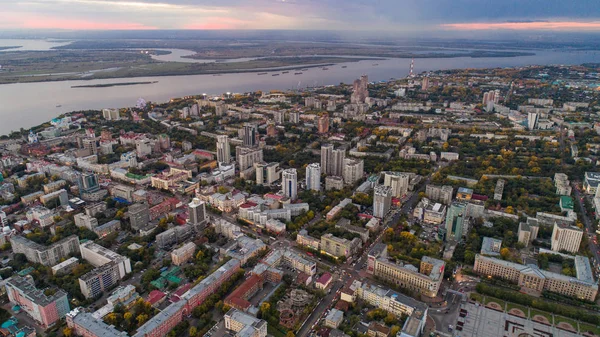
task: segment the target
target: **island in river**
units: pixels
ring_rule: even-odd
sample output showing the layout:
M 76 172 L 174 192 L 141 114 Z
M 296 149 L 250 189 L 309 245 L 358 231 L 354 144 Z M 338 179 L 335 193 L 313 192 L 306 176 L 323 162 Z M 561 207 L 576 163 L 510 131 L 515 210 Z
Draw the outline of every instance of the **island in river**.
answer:
M 118 86 L 125 86 L 136 85 L 151 84 L 158 83 L 158 81 L 145 81 L 143 82 L 134 82 L 114 83 L 99 84 L 89 85 L 83 85 L 71 86 L 71 88 L 102 88 Z

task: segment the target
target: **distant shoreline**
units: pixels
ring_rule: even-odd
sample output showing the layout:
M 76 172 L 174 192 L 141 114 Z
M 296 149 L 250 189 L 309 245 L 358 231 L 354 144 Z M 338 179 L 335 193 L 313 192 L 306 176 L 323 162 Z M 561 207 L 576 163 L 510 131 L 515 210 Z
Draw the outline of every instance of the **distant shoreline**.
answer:
M 151 84 L 158 83 L 158 81 L 145 81 L 143 82 L 137 82 L 111 83 L 101 84 L 87 85 L 83 85 L 71 86 L 71 88 L 102 88 L 118 86 L 125 86 L 136 85 Z
M 12 49 L 22 48 L 22 46 L 0 46 L 0 51 Z

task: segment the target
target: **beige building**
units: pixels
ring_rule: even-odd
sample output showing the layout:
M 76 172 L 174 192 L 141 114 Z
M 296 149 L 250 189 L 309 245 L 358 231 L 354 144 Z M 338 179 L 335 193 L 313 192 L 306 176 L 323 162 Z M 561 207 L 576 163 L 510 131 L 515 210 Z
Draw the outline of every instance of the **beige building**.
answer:
M 429 297 L 435 297 L 439 290 L 443 277 L 445 266 L 444 261 L 425 256 L 421 260 L 420 269 L 410 264 L 396 263 L 392 262 L 387 259 L 387 248 L 385 244 L 378 244 L 373 247 L 369 253 L 368 258 L 367 272 L 402 287 L 419 293 Z
M 423 222 L 429 224 L 433 224 L 438 225 L 442 223 L 445 219 L 446 215 L 446 206 L 439 203 L 429 203 L 424 209 Z
M 268 163 L 262 162 L 260 163 L 254 163 L 256 179 L 256 184 L 261 185 L 266 184 L 264 185 L 269 185 L 280 179 L 281 171 L 279 167 L 279 163 Z
M 353 240 L 349 240 L 341 238 L 336 237 L 329 233 L 321 236 L 321 240 L 320 247 L 322 253 L 330 255 L 337 258 L 342 257 L 348 257 L 358 250 L 362 244 L 360 238 L 354 238 Z
M 172 251 L 171 254 L 172 263 L 178 266 L 183 264 L 189 260 L 193 257 L 196 249 L 196 245 L 192 242 L 189 242 L 184 245 Z
M 342 177 L 336 176 L 327 176 L 325 179 L 325 188 L 327 191 L 332 190 L 339 190 L 343 189 L 344 185 L 344 183 Z
M 563 225 L 559 225 L 555 223 L 552 235 L 551 242 L 551 249 L 556 252 L 565 251 L 572 253 L 577 253 L 579 249 L 583 235 L 583 230 L 575 226 Z
M 307 247 L 315 250 L 319 250 L 320 248 L 320 240 L 309 235 L 307 231 L 305 229 L 301 229 L 297 235 L 296 241 L 298 245 Z
M 407 194 L 408 190 L 409 190 L 410 176 L 408 173 L 398 172 L 391 172 L 387 171 L 382 173 L 384 176 L 384 186 L 390 186 L 392 190 L 392 196 L 397 197 L 395 198 L 400 198 Z
M 235 337 L 266 337 L 267 333 L 267 322 L 245 313 L 236 309 L 230 309 L 224 317 L 225 319 L 225 328 L 232 331 L 236 332 Z
M 163 173 L 159 175 L 151 177 L 151 183 L 152 187 L 165 190 L 169 190 L 170 186 L 174 186 L 176 183 L 187 180 L 192 178 L 192 171 L 190 170 L 179 169 L 171 167 L 169 173 Z
M 364 161 L 362 160 L 353 159 L 349 158 L 345 158 L 344 161 L 343 179 L 345 183 L 351 185 L 362 179 L 364 171 Z
M 537 238 L 537 236 L 539 228 L 536 224 L 530 224 L 526 222 L 522 222 L 519 224 L 518 237 L 518 242 L 522 243 L 526 247 Z
M 588 259 L 578 256 L 575 260 L 575 266 L 578 277 L 576 278 L 539 269 L 536 265 L 523 265 L 477 254 L 475 259 L 474 272 L 484 276 L 501 278 L 516 283 L 523 288 L 539 292 L 546 291 L 556 292 L 560 294 L 590 301 L 594 301 L 598 291 L 598 283 L 594 282 L 592 269 Z

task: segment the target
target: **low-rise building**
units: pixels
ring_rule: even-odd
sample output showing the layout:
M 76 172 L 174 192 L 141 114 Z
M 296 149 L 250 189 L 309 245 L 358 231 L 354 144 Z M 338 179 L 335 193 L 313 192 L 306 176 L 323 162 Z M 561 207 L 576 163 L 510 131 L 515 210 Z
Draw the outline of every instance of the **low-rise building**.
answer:
M 315 283 L 315 287 L 318 289 L 324 290 L 327 289 L 333 280 L 333 278 L 331 274 L 327 272 L 320 276 Z
M 329 327 L 334 329 L 339 327 L 343 321 L 344 316 L 342 311 L 332 308 L 329 313 L 325 318 L 325 326 Z
M 321 236 L 320 248 L 321 252 L 337 258 L 342 257 L 347 258 L 358 251 L 362 247 L 362 243 L 360 239 L 356 238 L 352 240 L 348 240 L 343 238 L 339 238 L 329 233 Z
M 320 248 L 320 240 L 309 235 L 306 229 L 301 229 L 297 235 L 296 241 L 298 245 L 304 246 L 310 248 L 314 250 L 319 250 Z
M 484 237 L 483 239 L 480 253 L 483 255 L 490 256 L 499 256 L 502 244 L 502 240 L 488 237 Z
M 525 289 L 538 292 L 547 291 L 555 292 L 560 294 L 590 301 L 594 300 L 598 292 L 598 283 L 594 282 L 589 263 L 589 258 L 585 263 L 585 258 L 581 257 L 577 259 L 575 265 L 576 271 L 582 269 L 581 273 L 577 272 L 578 278 L 563 275 L 544 270 L 533 264 L 523 265 L 512 262 L 485 256 L 477 254 L 475 258 L 474 272 L 484 276 L 501 278 L 514 283 Z
M 171 254 L 172 263 L 178 266 L 183 264 L 189 260 L 193 257 L 196 249 L 196 245 L 192 242 L 188 242 L 182 246 L 172 251 Z
M 79 264 L 79 259 L 75 257 L 72 257 L 54 266 L 52 266 L 51 270 L 53 275 L 61 275 L 69 273 L 73 270 L 73 268 Z
M 401 330 L 397 336 L 406 337 L 417 337 L 422 336 L 427 317 L 428 306 L 424 303 L 420 302 L 409 297 L 395 292 L 391 290 L 382 288 L 378 286 L 362 283 L 357 281 L 356 288 L 356 297 L 366 302 L 371 305 L 383 310 L 397 317 L 408 316 Z
M 233 308 L 225 314 L 225 328 L 235 332 L 235 337 L 266 337 L 267 333 L 267 322 Z
M 445 266 L 444 261 L 425 256 L 421 259 L 420 268 L 417 268 L 411 264 L 397 263 L 388 260 L 387 255 L 387 245 L 379 243 L 375 245 L 368 254 L 367 268 L 367 272 L 399 286 L 419 293 L 428 297 L 433 297 L 437 296 L 443 277 Z

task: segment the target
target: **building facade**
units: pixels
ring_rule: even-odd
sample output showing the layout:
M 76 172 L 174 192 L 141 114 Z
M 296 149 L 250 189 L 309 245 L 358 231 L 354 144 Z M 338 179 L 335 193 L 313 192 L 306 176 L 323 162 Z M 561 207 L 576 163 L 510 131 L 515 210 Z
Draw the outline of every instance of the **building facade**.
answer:
M 382 185 L 378 185 L 374 187 L 373 210 L 373 216 L 379 218 L 384 218 L 387 214 L 391 208 L 392 188 L 389 186 Z
M 575 226 L 563 225 L 559 225 L 555 221 L 551 241 L 551 249 L 557 252 L 566 251 L 570 253 L 577 253 L 579 249 L 583 235 L 583 230 Z
M 364 171 L 364 161 L 356 159 L 348 158 L 344 159 L 344 163 L 343 178 L 345 183 L 351 185 L 359 181 L 363 177 Z
M 306 189 L 318 192 L 320 192 L 321 188 L 321 167 L 319 163 L 311 163 L 306 168 Z
M 578 270 L 581 269 L 590 270 L 585 273 L 588 277 L 575 278 L 539 269 L 535 264 L 523 265 L 503 260 L 477 254 L 475 258 L 475 263 L 473 271 L 483 276 L 495 277 L 516 283 L 521 287 L 532 291 L 541 292 L 545 290 L 590 301 L 594 301 L 598 292 L 598 283 L 594 282 L 589 261 L 586 266 L 576 262 L 574 267 Z M 577 275 L 585 274 L 578 272 Z
M 28 261 L 41 264 L 47 266 L 52 266 L 57 264 L 64 258 L 68 258 L 70 254 L 78 254 L 80 250 L 79 247 L 79 240 L 76 235 L 72 235 L 57 242 L 49 246 L 43 246 L 21 236 L 12 236 L 10 240 L 13 253 L 21 253 L 25 255 Z
M 282 172 L 282 187 L 283 195 L 291 200 L 296 200 L 298 195 L 298 190 L 297 173 L 296 169 L 287 169 Z
M 230 148 L 229 139 L 227 135 L 218 135 L 217 138 L 217 161 L 220 162 L 228 164 L 231 160 L 231 155 Z
M 377 244 L 369 252 L 367 264 L 367 272 L 399 286 L 429 297 L 436 297 L 443 279 L 445 266 L 445 262 L 437 259 L 425 256 L 421 259 L 420 268 L 417 268 L 412 265 L 403 263 L 397 264 L 388 260 L 387 255 L 387 247 L 383 244 Z
M 14 276 L 6 282 L 6 291 L 11 304 L 20 306 L 22 310 L 26 312 L 30 317 L 45 328 L 48 328 L 64 317 L 70 311 L 67 295 L 63 290 L 58 289 L 51 295 L 46 295 L 44 291 L 36 288 L 33 281 L 20 276 Z

